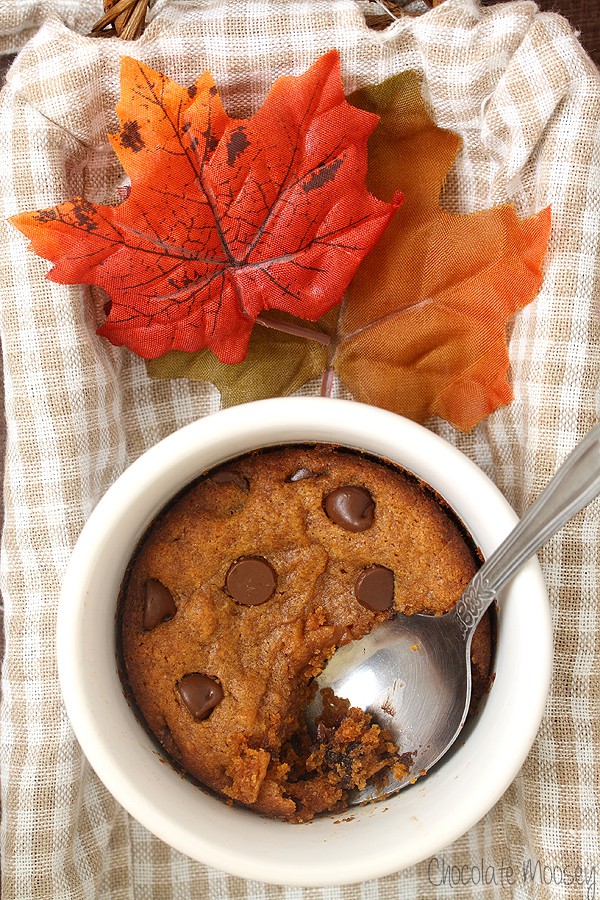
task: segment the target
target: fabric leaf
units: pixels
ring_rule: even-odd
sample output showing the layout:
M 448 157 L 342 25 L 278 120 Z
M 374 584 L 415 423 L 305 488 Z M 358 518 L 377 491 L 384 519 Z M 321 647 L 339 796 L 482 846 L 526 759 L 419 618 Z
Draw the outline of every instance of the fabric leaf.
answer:
M 244 359 L 255 320 L 262 310 L 276 309 L 313 321 L 339 302 L 363 257 L 375 245 L 403 197 L 397 191 L 388 203 L 375 198 L 366 190 L 367 140 L 378 120 L 374 115 L 349 105 L 344 97 L 337 51 L 330 51 L 301 76 L 279 78 L 259 111 L 249 119 L 232 119 L 226 114 L 211 76 L 207 72 L 188 90 L 132 58 L 122 62 L 121 98 L 117 108 L 121 129 L 110 140 L 132 183 L 127 198 L 117 206 L 98 205 L 80 197 L 50 209 L 17 215 L 10 221 L 30 238 L 32 249 L 55 264 L 48 277 L 62 283 L 99 284 L 110 297 L 109 313 L 98 333 L 150 360 L 172 349 L 190 352 L 209 347 L 221 362 L 237 363 Z
M 439 192 L 459 145 L 456 136 L 435 127 L 420 96 L 416 74 L 408 72 L 354 94 L 349 101 L 380 115 L 380 124 L 370 139 L 368 187 L 383 198 L 400 183 L 405 194 L 404 206 L 372 253 L 365 259 L 348 290 L 338 318 L 330 363 L 357 399 L 394 410 L 420 422 L 435 414 L 468 431 L 498 406 L 510 401 L 513 395 L 507 379 L 509 361 L 506 343 L 506 320 L 536 297 L 542 282 L 542 267 L 550 231 L 550 208 L 521 222 L 510 204 L 464 216 L 452 214 L 439 207 Z

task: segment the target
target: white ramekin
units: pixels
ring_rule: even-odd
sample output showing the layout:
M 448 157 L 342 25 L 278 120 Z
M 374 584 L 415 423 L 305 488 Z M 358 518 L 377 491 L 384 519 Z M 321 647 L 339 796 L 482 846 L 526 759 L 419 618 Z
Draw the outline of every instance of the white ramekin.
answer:
M 131 465 L 97 504 L 75 547 L 62 588 L 58 619 L 57 649 L 60 678 L 66 708 L 81 747 L 100 778 L 126 810 L 161 839 L 191 857 L 238 876 L 276 884 L 319 886 L 358 882 L 389 874 L 428 858 L 457 839 L 490 810 L 518 773 L 535 739 L 548 693 L 552 656 L 551 622 L 545 585 L 537 560 L 530 561 L 503 593 L 499 605 L 494 681 L 475 722 L 466 730 L 456 751 L 424 778 L 387 801 L 353 809 L 350 816 L 325 815 L 306 825 L 290 825 L 226 804 L 184 780 L 162 758 L 129 707 L 120 682 L 115 653 L 115 610 L 121 581 L 131 555 L 144 530 L 163 505 L 187 483 L 212 466 L 251 449 L 278 444 L 323 441 L 369 451 L 406 467 L 441 494 L 463 521 L 485 556 L 489 554 L 516 523 L 515 512 L 481 470 L 450 444 L 419 425 L 376 407 L 331 398 L 282 398 L 241 405 L 197 421 L 166 438 Z

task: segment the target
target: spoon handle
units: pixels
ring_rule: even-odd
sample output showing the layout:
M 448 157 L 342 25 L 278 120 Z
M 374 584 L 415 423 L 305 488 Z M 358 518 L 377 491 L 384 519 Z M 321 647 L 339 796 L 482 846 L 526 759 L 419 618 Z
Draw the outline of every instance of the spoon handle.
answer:
M 491 555 L 475 576 L 456 605 L 455 613 L 464 637 L 475 627 L 502 587 L 512 578 L 525 562 L 547 543 L 549 539 L 600 493 L 600 423 L 579 442 L 536 500 L 509 535 Z

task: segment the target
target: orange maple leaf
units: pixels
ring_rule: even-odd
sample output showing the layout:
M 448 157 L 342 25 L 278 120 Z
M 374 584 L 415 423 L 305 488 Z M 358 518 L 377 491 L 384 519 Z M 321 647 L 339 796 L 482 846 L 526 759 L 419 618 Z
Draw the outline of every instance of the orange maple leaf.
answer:
M 188 90 L 132 58 L 122 60 L 121 98 L 117 109 L 121 131 L 109 138 L 131 181 L 131 191 L 119 206 L 100 205 L 78 197 L 50 209 L 15 215 L 10 221 L 30 238 L 33 250 L 55 264 L 48 277 L 57 282 L 97 284 L 110 296 L 109 313 L 98 333 L 150 360 L 174 349 L 190 352 L 209 347 L 221 362 L 235 363 L 245 359 L 251 329 L 262 310 L 280 310 L 314 321 L 339 302 L 363 257 L 376 243 L 402 199 L 399 190 L 385 203 L 366 190 L 367 139 L 377 123 L 377 116 L 350 106 L 344 97 L 337 51 L 330 51 L 301 76 L 279 78 L 260 109 L 251 119 L 232 119 L 226 114 L 211 76 L 207 72 Z

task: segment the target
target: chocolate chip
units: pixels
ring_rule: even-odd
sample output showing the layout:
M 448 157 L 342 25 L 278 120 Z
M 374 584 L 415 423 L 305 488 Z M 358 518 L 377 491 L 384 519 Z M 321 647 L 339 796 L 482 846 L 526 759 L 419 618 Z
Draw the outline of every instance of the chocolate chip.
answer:
M 247 491 L 249 490 L 249 481 L 244 475 L 232 469 L 222 469 L 209 477 L 214 483 L 225 484 L 233 483 L 242 490 Z
M 234 601 L 245 606 L 260 605 L 269 600 L 275 591 L 277 582 L 276 573 L 268 561 L 261 557 L 242 557 L 234 562 L 230 567 L 226 576 L 225 585 L 227 591 Z
M 143 627 L 145 631 L 150 631 L 160 624 L 173 618 L 177 611 L 177 608 L 169 589 L 157 579 L 148 579 L 145 584 L 144 593 Z
M 321 476 L 325 474 L 325 470 L 319 471 L 314 471 L 307 468 L 301 468 L 284 480 L 287 482 L 291 482 L 292 483 L 311 478 L 316 478 Z
M 324 499 L 324 508 L 327 515 L 333 522 L 348 531 L 355 532 L 362 532 L 372 526 L 374 515 L 375 503 L 370 493 L 366 488 L 350 485 L 346 485 L 338 488 L 329 493 Z
M 204 674 L 196 673 L 191 673 L 182 677 L 177 684 L 178 690 L 185 705 L 193 717 L 199 721 L 205 720 L 223 698 L 224 694 L 222 687 L 216 679 Z
M 374 612 L 386 611 L 393 605 L 394 593 L 394 575 L 391 570 L 383 566 L 375 564 L 364 569 L 357 579 L 355 586 L 355 595 L 360 604 Z

